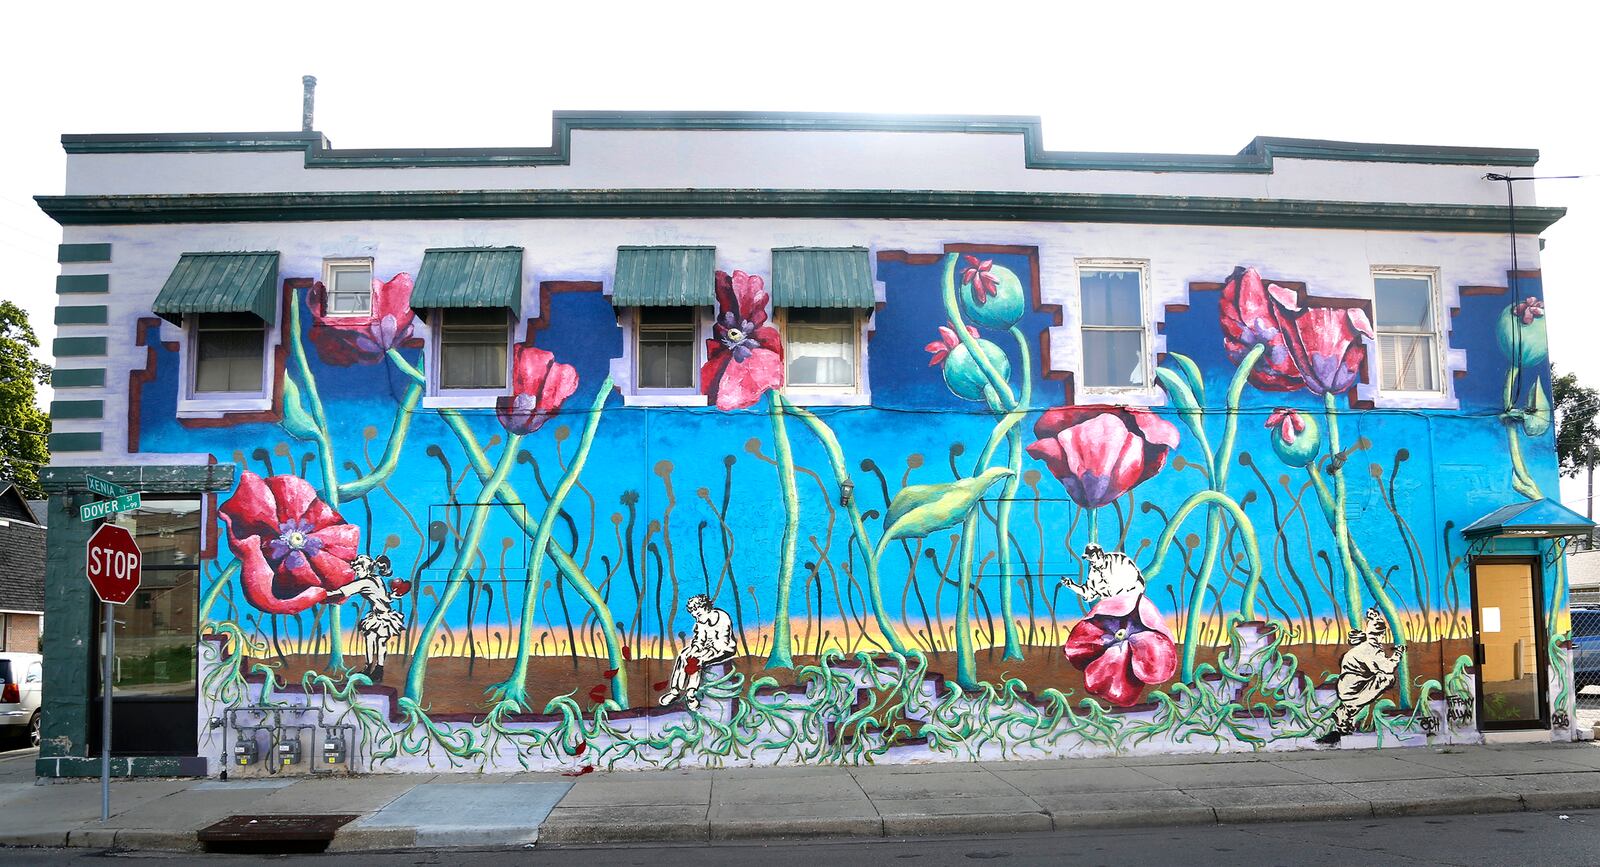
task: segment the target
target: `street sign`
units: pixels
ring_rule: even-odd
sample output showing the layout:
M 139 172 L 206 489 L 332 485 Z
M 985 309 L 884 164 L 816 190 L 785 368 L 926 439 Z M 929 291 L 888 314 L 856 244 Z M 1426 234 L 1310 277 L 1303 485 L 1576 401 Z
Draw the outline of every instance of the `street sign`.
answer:
M 87 522 L 105 517 L 111 514 L 135 510 L 142 506 L 141 494 L 137 492 L 120 494 L 115 499 L 98 501 L 80 506 L 80 521 Z
M 86 568 L 87 577 L 102 602 L 114 604 L 125 604 L 140 586 L 142 561 L 140 550 L 131 533 L 121 526 L 106 524 L 99 527 L 88 540 Z
M 90 493 L 98 494 L 103 497 L 120 497 L 128 493 L 128 489 L 120 485 L 116 485 L 99 477 L 85 474 L 84 478 L 88 480 Z

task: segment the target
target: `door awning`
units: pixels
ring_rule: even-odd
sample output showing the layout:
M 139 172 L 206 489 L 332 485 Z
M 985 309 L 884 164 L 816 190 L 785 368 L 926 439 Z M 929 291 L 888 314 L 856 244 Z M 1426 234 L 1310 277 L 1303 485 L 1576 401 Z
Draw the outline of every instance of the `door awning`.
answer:
M 486 247 L 481 248 L 436 248 L 426 250 L 413 290 L 411 304 L 418 311 L 436 308 L 508 308 L 514 317 L 521 314 L 523 247 Z
M 1463 536 L 1470 540 L 1504 537 L 1521 538 L 1556 538 L 1591 534 L 1596 525 L 1584 516 L 1550 499 L 1543 498 L 1513 503 L 1491 511 L 1462 530 Z
M 276 324 L 276 285 L 278 273 L 279 252 L 266 252 L 201 252 L 183 253 L 152 305 L 152 312 L 175 324 L 180 324 L 185 315 L 207 313 L 248 313 L 256 315 L 269 325 Z
M 612 302 L 615 307 L 649 306 L 715 306 L 715 247 L 641 247 L 625 246 L 618 248 L 615 278 L 613 283 Z
M 775 307 L 825 308 L 872 308 L 875 304 L 871 268 L 867 249 L 857 248 L 784 248 L 772 250 L 772 302 Z

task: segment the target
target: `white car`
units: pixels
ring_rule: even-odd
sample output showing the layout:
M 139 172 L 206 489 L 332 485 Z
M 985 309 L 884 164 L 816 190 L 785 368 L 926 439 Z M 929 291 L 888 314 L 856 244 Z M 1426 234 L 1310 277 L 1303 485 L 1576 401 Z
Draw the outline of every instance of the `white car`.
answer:
M 42 656 L 36 653 L 14 652 L 0 652 L 0 732 L 8 735 L 21 733 L 25 725 L 32 746 L 38 747 L 40 740 L 40 713 L 42 689 Z

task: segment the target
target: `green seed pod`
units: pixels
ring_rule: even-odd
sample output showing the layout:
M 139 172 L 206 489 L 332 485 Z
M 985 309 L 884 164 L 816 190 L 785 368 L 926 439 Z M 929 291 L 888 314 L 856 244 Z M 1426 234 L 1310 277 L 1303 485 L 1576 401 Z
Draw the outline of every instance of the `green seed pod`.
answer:
M 948 387 L 959 397 L 967 400 L 984 401 L 984 388 L 990 383 L 974 357 L 963 342 L 952 349 L 943 364 L 943 374 Z M 1008 380 L 1011 372 L 1008 358 L 1001 348 L 987 340 L 974 339 L 980 351 L 1003 380 Z

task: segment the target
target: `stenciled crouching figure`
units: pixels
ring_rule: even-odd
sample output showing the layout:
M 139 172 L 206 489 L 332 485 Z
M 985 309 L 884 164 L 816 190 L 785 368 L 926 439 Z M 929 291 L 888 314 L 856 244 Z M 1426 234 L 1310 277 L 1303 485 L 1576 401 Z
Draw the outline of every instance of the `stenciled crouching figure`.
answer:
M 686 609 L 694 620 L 693 632 L 688 643 L 677 655 L 667 689 L 658 700 L 661 706 L 668 706 L 682 697 L 690 710 L 696 710 L 699 705 L 698 693 L 704 668 L 731 660 L 736 654 L 737 649 L 731 616 L 724 610 L 714 607 L 709 597 L 699 593 L 687 600 Z
M 409 592 L 410 584 L 406 581 L 397 581 L 390 585 L 385 582 L 391 575 L 391 563 L 387 556 L 372 557 L 363 554 L 356 557 L 351 563 L 354 581 L 328 592 L 330 601 L 340 597 L 360 596 L 370 604 L 370 610 L 358 621 L 356 629 L 363 639 L 366 661 L 363 673 L 375 684 L 382 683 L 389 642 L 404 631 L 404 621 L 399 611 L 394 609 L 395 600 Z
M 1334 728 L 1315 742 L 1325 745 L 1337 745 L 1344 735 L 1354 733 L 1356 716 L 1375 701 L 1395 682 L 1397 670 L 1405 650 L 1404 646 L 1388 643 L 1389 627 L 1379 608 L 1375 606 L 1366 611 L 1362 628 L 1349 632 L 1349 640 L 1353 647 L 1344 654 L 1336 687 L 1340 703 L 1333 715 Z

